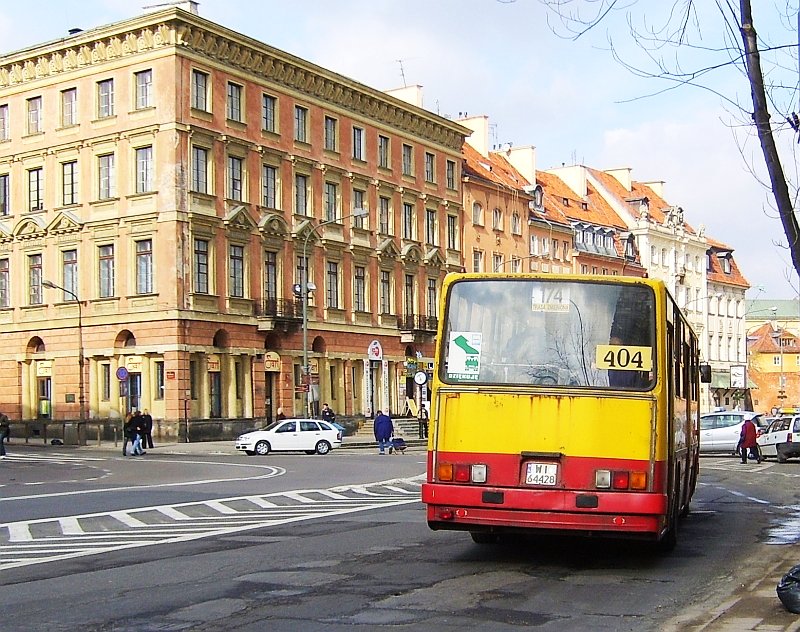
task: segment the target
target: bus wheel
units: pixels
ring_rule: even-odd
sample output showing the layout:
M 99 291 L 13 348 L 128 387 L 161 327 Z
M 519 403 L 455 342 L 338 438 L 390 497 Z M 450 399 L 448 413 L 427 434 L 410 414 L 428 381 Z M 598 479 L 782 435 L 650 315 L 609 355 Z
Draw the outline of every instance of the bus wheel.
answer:
M 493 533 L 480 531 L 480 532 L 473 531 L 469 533 L 474 543 L 479 544 L 491 544 L 499 542 L 499 536 Z
M 677 492 L 674 496 L 672 511 L 670 512 L 671 522 L 666 532 L 662 538 L 658 543 L 657 547 L 660 553 L 668 553 L 674 550 L 678 540 L 679 507 L 680 503 Z

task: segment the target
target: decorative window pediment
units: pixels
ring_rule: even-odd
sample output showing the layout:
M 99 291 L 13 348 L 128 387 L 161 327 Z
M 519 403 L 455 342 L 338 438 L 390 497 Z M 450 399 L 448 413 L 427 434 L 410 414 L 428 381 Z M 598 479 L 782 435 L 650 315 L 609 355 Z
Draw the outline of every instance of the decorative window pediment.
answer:
M 244 232 L 250 232 L 257 226 L 250 216 L 245 206 L 237 205 L 230 209 L 222 221 L 228 230 L 236 230 Z
M 261 233 L 266 235 L 281 236 L 286 236 L 289 232 L 288 226 L 285 220 L 281 214 L 273 213 L 266 213 L 260 220 L 258 223 L 258 228 Z
M 13 231 L 13 235 L 18 239 L 24 240 L 40 238 L 44 237 L 46 233 L 46 229 L 43 221 L 40 217 L 33 216 L 24 218 L 18 222 Z
M 61 235 L 80 232 L 82 230 L 83 222 L 78 216 L 69 211 L 62 211 L 56 215 L 52 222 L 47 226 L 46 230 L 48 234 Z

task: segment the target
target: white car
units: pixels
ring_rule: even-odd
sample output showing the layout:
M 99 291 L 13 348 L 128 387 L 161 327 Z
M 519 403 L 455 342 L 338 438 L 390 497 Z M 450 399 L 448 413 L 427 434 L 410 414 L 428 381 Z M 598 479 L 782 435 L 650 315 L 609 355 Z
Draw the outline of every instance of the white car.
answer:
M 757 440 L 762 454 L 766 457 L 775 457 L 780 464 L 792 457 L 800 457 L 800 415 L 775 418 Z
M 249 455 L 266 455 L 271 452 L 286 451 L 303 451 L 309 454 L 327 454 L 331 449 L 342 446 L 342 432 L 325 421 L 313 419 L 287 419 L 275 422 L 262 429 L 249 432 L 241 435 L 236 439 L 235 448 Z
M 705 414 L 700 416 L 700 452 L 727 452 L 734 453 L 738 444 L 743 423 L 747 419 L 753 420 L 757 429 L 761 428 L 763 415 L 748 411 L 732 411 L 725 410 Z

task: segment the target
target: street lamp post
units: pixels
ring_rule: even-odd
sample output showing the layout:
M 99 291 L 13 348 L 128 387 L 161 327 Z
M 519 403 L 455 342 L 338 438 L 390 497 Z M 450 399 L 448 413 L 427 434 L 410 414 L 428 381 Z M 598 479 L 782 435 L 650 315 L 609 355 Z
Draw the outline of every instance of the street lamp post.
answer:
M 368 213 L 368 209 L 362 208 L 356 208 L 350 213 L 339 218 L 335 218 L 323 221 L 310 229 L 305 235 L 303 245 L 303 261 L 300 287 L 297 292 L 302 300 L 303 357 L 303 366 L 301 372 L 305 387 L 304 394 L 304 414 L 309 415 L 311 378 L 310 373 L 308 343 L 308 304 L 310 293 L 316 290 L 316 286 L 308 280 L 309 265 L 308 256 L 309 238 L 324 226 L 340 222 L 351 217 L 365 217 Z
M 42 280 L 42 286 L 51 289 L 58 289 L 71 296 L 77 304 L 78 312 L 78 354 L 79 374 L 78 379 L 79 397 L 79 412 L 78 441 L 81 446 L 85 443 L 84 439 L 86 415 L 85 406 L 84 367 L 84 351 L 82 325 L 82 304 L 77 295 L 72 291 L 66 288 L 60 286 L 48 280 Z

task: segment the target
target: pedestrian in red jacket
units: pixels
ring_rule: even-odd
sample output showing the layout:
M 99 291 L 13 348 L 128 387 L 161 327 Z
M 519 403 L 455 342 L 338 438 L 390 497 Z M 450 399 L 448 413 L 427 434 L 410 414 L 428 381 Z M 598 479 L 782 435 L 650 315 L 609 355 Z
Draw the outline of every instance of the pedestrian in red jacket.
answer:
M 752 420 L 748 419 L 744 421 L 741 431 L 739 442 L 739 446 L 741 453 L 741 463 L 747 464 L 748 450 L 750 451 L 750 458 L 756 460 L 759 464 L 761 460 L 756 438 L 757 436 L 756 426 Z

